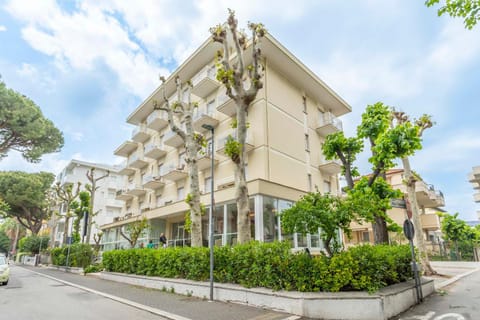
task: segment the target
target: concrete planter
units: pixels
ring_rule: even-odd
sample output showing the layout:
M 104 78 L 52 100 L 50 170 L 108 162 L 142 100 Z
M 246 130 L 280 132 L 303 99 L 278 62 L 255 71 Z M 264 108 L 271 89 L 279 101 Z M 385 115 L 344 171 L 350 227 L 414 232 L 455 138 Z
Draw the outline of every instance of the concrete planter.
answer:
M 263 288 L 245 288 L 238 285 L 214 283 L 214 300 L 237 303 L 275 310 L 311 318 L 335 320 L 345 319 L 354 320 L 386 320 L 406 310 L 414 304 L 416 300 L 414 284 L 413 280 L 408 282 L 398 284 L 382 289 L 374 294 L 362 292 L 318 293 L 307 293 L 284 291 L 274 291 Z M 172 291 L 177 293 L 206 299 L 209 295 L 209 283 L 192 281 L 180 279 L 175 279 L 141 276 L 107 272 L 103 272 L 93 275 L 103 279 L 161 290 Z M 433 280 L 424 280 L 422 282 L 423 295 L 427 296 L 434 292 Z

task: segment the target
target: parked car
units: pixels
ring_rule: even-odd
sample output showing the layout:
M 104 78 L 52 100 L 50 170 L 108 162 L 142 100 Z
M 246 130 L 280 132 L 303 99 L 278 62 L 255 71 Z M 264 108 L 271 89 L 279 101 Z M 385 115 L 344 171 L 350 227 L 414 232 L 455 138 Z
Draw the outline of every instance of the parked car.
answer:
M 4 285 L 8 284 L 9 278 L 9 272 L 10 272 L 8 263 L 7 259 L 5 255 L 0 255 L 0 285 Z

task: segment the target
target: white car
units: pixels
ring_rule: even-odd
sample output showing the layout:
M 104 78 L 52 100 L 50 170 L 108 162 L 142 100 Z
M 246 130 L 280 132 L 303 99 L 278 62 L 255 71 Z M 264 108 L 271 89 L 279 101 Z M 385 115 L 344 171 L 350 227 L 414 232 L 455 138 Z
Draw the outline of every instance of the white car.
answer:
M 9 278 L 9 272 L 10 272 L 8 263 L 7 259 L 4 255 L 0 255 L 0 285 L 4 285 L 8 284 Z

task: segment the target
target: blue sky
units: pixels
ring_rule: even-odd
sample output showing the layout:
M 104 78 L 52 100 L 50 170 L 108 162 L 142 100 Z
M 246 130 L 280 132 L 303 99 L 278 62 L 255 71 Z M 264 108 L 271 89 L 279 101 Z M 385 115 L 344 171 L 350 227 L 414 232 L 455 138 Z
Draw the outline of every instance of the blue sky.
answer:
M 424 148 L 411 159 L 413 168 L 429 183 L 445 193 L 446 211 L 457 212 L 466 220 L 476 219 L 480 206 L 473 202 L 473 189 L 467 177 L 473 166 L 480 165 L 480 109 L 477 104 L 480 99 L 480 25 L 473 30 L 465 30 L 461 21 L 447 17 L 437 17 L 435 9 L 425 7 L 422 0 L 286 1 L 216 1 L 212 0 L 178 1 L 139 0 L 135 1 L 106 0 L 66 1 L 16 1 L 0 1 L 0 74 L 8 86 L 29 96 L 64 133 L 65 145 L 61 153 L 44 156 L 40 164 L 29 164 L 13 151 L 0 164 L 0 170 L 50 171 L 57 174 L 71 158 L 104 163 L 117 163 L 122 160 L 112 155 L 115 148 L 129 138 L 133 128 L 125 122 L 126 118 L 158 85 L 158 74 L 168 75 L 207 38 L 209 27 L 226 20 L 227 8 L 235 9 L 241 26 L 246 26 L 247 21 L 262 21 L 272 34 L 352 106 L 353 112 L 342 118 L 347 135 L 353 135 L 366 105 L 380 101 L 405 111 L 415 118 L 426 112 L 434 117 L 436 125 L 424 134 Z M 363 156 L 361 171 L 367 174 L 369 167 Z

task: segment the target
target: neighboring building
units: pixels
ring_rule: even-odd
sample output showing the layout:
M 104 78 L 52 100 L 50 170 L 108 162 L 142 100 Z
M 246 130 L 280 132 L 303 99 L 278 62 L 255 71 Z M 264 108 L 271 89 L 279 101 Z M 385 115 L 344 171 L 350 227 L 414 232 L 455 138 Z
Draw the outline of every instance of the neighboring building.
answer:
M 472 183 L 473 187 L 475 191 L 474 196 L 474 200 L 476 203 L 480 203 L 480 166 L 476 166 L 472 168 L 472 172 L 469 175 L 469 182 Z M 477 215 L 480 221 L 480 211 L 477 211 Z
M 250 125 L 246 146 L 248 154 L 247 181 L 250 198 L 252 237 L 263 242 L 290 238 L 294 247 L 320 248 L 319 233 L 304 237 L 282 234 L 278 213 L 289 207 L 303 195 L 317 186 L 321 192 L 337 193 L 340 166 L 338 162 L 325 160 L 320 148 L 327 134 L 342 130 L 342 125 L 338 117 L 351 111 L 350 106 L 271 36 L 262 38 L 261 50 L 265 58 L 264 87 L 249 108 L 248 121 Z M 117 199 L 125 201 L 121 217 L 116 222 L 101 226 L 106 234 L 104 245 L 105 250 L 117 247 L 128 247 L 125 241 L 118 237 L 118 229 L 143 214 L 150 221 L 151 227 L 141 242 L 153 239 L 157 244 L 160 232 L 166 233 L 170 246 L 190 245 L 190 236 L 184 227 L 184 217 L 188 207 L 184 200 L 189 191 L 188 175 L 184 163 L 184 146 L 181 139 L 169 129 L 165 112 L 153 109 L 153 100 L 162 101 L 162 91 L 160 86 L 128 117 L 127 122 L 135 126 L 131 139 L 126 141 L 115 150 L 114 154 L 127 158 L 121 173 L 126 175 L 124 188 L 117 193 Z M 237 236 L 237 210 L 234 198 L 234 165 L 224 152 L 226 137 L 230 134 L 235 134 L 230 125 L 236 113 L 234 102 L 225 95 L 225 90 L 215 78 L 214 56 L 220 46 L 208 40 L 171 75 L 165 84 L 167 96 L 173 99 L 175 87 L 174 80 L 177 76 L 183 81 L 192 80 L 194 98 L 200 103 L 194 124 L 196 129 L 210 139 L 210 133 L 201 130 L 204 123 L 215 126 L 215 149 L 214 184 L 215 188 L 214 237 L 216 245 L 235 244 Z M 202 202 L 208 206 L 210 202 L 211 164 L 211 154 L 207 148 L 204 158 L 199 161 Z M 208 246 L 208 213 L 203 219 L 203 243 Z
M 94 243 L 93 235 L 98 233 L 100 230 L 98 226 L 112 222 L 114 218 L 120 216 L 122 206 L 123 202 L 115 199 L 117 190 L 123 186 L 123 177 L 118 173 L 119 168 L 113 166 L 76 160 L 71 160 L 69 163 L 56 178 L 56 182 L 60 182 L 62 186 L 70 184 L 76 185 L 79 181 L 81 184 L 81 190 L 85 190 L 85 185 L 90 183 L 86 175 L 92 168 L 95 168 L 95 177 L 99 177 L 104 175 L 108 172 L 110 172 L 107 177 L 98 181 L 97 184 L 98 189 L 95 194 L 95 201 L 93 211 L 98 213 L 94 218 L 95 223 L 92 226 L 90 243 Z M 65 219 L 53 215 L 50 225 L 52 225 L 54 246 L 62 245 L 64 228 Z M 65 205 L 60 204 L 58 210 L 61 215 L 65 215 L 66 209 Z M 83 234 L 84 221 L 82 220 L 81 225 L 81 234 Z M 73 223 L 74 218 L 70 218 L 70 224 Z
M 441 241 L 440 218 L 436 213 L 445 211 L 441 209 L 445 204 L 444 197 L 442 192 L 435 189 L 433 185 L 429 185 L 423 180 L 416 181 L 416 194 L 421 220 L 423 237 L 426 241 L 427 247 L 431 250 L 438 251 L 438 242 Z M 373 243 L 373 232 L 371 223 L 364 223 L 362 224 L 354 222 L 351 226 L 353 231 L 351 240 L 345 237 L 346 245 L 353 245 L 361 243 Z M 406 196 L 407 192 L 407 188 L 404 182 L 404 169 L 392 169 L 387 172 L 386 178 L 388 183 L 395 189 L 401 190 Z M 392 220 L 401 227 L 407 216 L 406 209 L 393 207 L 387 213 Z M 402 235 L 397 237 L 395 234 L 391 234 L 390 241 L 404 242 L 406 238 Z

